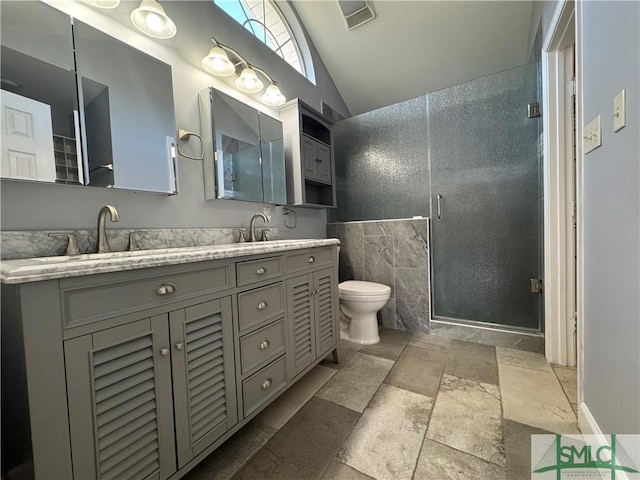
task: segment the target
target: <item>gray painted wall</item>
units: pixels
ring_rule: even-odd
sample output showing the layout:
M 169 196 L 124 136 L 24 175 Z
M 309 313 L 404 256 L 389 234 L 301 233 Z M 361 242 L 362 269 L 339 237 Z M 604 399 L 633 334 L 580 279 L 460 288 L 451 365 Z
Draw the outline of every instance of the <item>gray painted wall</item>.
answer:
M 316 86 L 302 77 L 278 56 L 260 43 L 210 2 L 163 1 L 163 6 L 176 23 L 180 33 L 174 39 L 162 42 L 137 34 L 127 20 L 133 3 L 124 1 L 109 17 L 76 1 L 59 6 L 87 23 L 172 65 L 176 127 L 199 133 L 198 92 L 208 86 L 214 86 L 277 118 L 278 110 L 269 110 L 235 91 L 226 83 L 204 72 L 200 66 L 201 59 L 211 46 L 209 39 L 214 33 L 218 40 L 232 47 L 277 79 L 284 94 L 289 98 L 298 97 L 317 109 L 323 100 L 347 117 L 349 111 L 312 45 L 316 78 Z M 119 209 L 121 222 L 113 227 L 128 228 L 159 228 L 247 226 L 251 215 L 263 209 L 263 204 L 219 200 L 205 201 L 202 163 L 179 157 L 179 195 L 170 197 L 158 194 L 57 185 L 36 184 L 3 180 L 0 184 L 1 230 L 35 230 L 95 228 L 98 209 L 107 202 Z M 282 208 L 274 208 L 274 216 L 270 226 L 279 227 L 281 238 L 323 238 L 325 234 L 326 211 L 297 208 L 297 229 L 285 229 Z M 196 154 L 197 139 L 181 146 L 187 153 Z
M 597 114 L 602 114 L 602 146 L 584 156 L 583 226 L 584 266 L 584 365 L 583 399 L 603 433 L 640 433 L 640 205 L 640 2 L 579 2 L 577 11 L 579 49 L 581 53 L 583 80 L 584 124 L 589 123 Z M 612 105 L 614 97 L 623 87 L 626 91 L 627 126 L 614 134 L 612 123 Z

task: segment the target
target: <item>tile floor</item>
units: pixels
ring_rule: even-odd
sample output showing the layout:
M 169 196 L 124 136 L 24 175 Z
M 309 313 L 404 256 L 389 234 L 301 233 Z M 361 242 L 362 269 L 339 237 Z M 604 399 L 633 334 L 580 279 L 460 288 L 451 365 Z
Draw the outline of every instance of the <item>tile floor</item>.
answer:
M 576 407 L 576 369 L 549 365 L 540 354 L 382 328 L 380 344 L 365 347 L 343 342 L 341 364 L 336 366 L 327 358 L 185 477 L 189 480 L 248 479 L 391 480 L 428 479 L 521 480 L 530 479 L 530 434 L 577 432 Z

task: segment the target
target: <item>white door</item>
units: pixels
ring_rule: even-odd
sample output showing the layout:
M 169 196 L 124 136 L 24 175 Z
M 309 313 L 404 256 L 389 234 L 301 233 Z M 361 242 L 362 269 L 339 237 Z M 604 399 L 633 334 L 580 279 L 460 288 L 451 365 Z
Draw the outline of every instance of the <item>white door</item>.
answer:
M 7 91 L 1 90 L 2 131 L 0 176 L 8 178 L 54 182 L 56 178 L 54 157 L 51 109 L 49 105 Z

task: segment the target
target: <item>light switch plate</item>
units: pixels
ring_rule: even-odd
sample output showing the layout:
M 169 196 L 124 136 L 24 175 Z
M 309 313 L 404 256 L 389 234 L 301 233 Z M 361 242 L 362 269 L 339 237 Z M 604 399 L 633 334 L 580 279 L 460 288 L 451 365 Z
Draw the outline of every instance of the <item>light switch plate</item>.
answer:
M 601 145 L 601 115 L 599 115 L 587 125 L 585 126 L 583 134 L 583 146 L 585 155 Z
M 626 119 L 625 96 L 625 91 L 624 89 L 619 92 L 614 99 L 613 104 L 613 131 L 616 132 L 620 130 L 626 126 Z
M 271 207 L 264 207 L 263 209 L 263 213 L 267 218 L 268 222 L 271 222 L 272 214 Z

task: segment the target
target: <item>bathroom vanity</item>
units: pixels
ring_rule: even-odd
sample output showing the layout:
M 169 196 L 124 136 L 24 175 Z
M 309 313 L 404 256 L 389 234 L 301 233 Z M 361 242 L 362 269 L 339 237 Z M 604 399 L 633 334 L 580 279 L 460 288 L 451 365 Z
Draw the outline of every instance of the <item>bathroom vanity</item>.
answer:
M 24 463 L 32 460 L 36 479 L 180 478 L 330 353 L 338 360 L 337 287 L 337 239 L 279 241 L 251 244 L 220 245 L 67 257 L 47 257 L 2 262 L 2 382 L 4 427 L 12 432 L 12 446 L 4 445 L 7 455 Z

